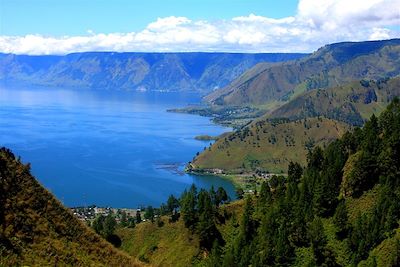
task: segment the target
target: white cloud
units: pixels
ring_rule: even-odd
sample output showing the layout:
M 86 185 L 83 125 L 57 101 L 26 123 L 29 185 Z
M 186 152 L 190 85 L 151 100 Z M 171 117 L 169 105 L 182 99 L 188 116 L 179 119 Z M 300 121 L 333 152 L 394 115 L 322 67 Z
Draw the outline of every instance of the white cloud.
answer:
M 400 0 L 299 0 L 297 13 L 293 16 L 277 19 L 254 15 L 236 17 L 229 20 L 209 21 L 194 21 L 184 17 L 173 17 L 159 18 L 140 32 L 102 34 L 87 30 L 88 34 L 84 36 L 74 36 L 52 37 L 35 34 L 23 36 L 0 36 L 0 52 L 22 54 L 64 54 L 73 52 L 94 51 L 199 51 L 261 52 L 309 52 L 327 43 L 343 41 L 354 41 L 400 38 Z

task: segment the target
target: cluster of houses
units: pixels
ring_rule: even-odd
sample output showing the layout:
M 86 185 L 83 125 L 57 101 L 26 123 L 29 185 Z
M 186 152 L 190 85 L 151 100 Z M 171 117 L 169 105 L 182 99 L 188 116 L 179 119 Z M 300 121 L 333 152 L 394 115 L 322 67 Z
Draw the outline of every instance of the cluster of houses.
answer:
M 79 219 L 86 222 L 94 220 L 97 217 L 101 215 L 102 216 L 107 216 L 110 214 L 114 214 L 117 222 L 119 221 L 120 217 L 121 216 L 117 216 L 125 212 L 128 218 L 129 217 L 136 217 L 137 213 L 137 212 L 141 212 L 141 209 L 134 209 L 122 208 L 120 209 L 108 207 L 98 207 L 94 205 L 90 206 L 84 207 L 75 207 L 71 208 L 72 213 Z

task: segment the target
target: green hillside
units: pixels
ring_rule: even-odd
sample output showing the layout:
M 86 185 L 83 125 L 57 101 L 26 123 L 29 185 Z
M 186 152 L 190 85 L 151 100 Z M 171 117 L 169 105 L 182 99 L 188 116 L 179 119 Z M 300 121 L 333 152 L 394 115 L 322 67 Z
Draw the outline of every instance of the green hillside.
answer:
M 232 249 L 219 259 L 222 264 L 228 262 L 242 266 L 249 264 L 256 266 L 288 265 L 297 266 L 400 266 L 400 240 L 399 235 L 400 209 L 400 171 L 398 167 L 400 146 L 400 103 L 397 98 L 377 119 L 374 115 L 361 130 L 357 130 L 332 143 L 324 150 L 316 148 L 308 156 L 306 168 L 302 169 L 299 164 L 290 163 L 288 177 L 268 181 L 263 186 L 257 199 L 253 205 L 250 201 L 246 206 L 244 214 L 249 213 L 248 219 L 231 245 Z
M 121 237 L 122 243 L 121 248 L 131 255 L 145 262 L 148 262 L 155 266 L 190 266 L 195 261 L 197 257 L 201 257 L 201 251 L 198 236 L 194 234 L 188 229 L 186 229 L 182 220 L 174 223 L 168 222 L 167 216 L 162 218 L 163 226 L 158 226 L 157 223 L 153 223 L 149 221 L 138 224 L 135 228 L 121 228 L 116 231 L 117 235 Z
M 359 266 L 400 266 L 400 166 L 400 103 L 398 98 L 383 111 L 378 120 L 374 115 L 366 124 L 363 129 L 358 129 L 345 135 L 340 139 L 327 146 L 324 150 L 318 147 L 309 153 L 304 167 L 296 163 L 289 163 L 288 177 L 274 176 L 264 181 L 258 194 L 247 195 L 241 216 L 231 229 L 223 244 L 215 244 L 205 262 L 205 266 Z M 232 220 L 227 223 L 232 225 Z
M 120 251 L 104 240 L 76 218 L 69 210 L 63 207 L 61 203 L 54 198 L 52 194 L 41 186 L 30 173 L 30 166 L 24 164 L 7 149 L 1 147 L 0 152 L 0 266 L 142 266 L 137 261 Z
M 373 114 L 379 114 L 390 102 L 396 96 L 400 96 L 400 77 L 396 77 L 391 79 L 381 79 L 377 81 L 369 80 L 371 81 L 364 80 L 352 82 L 342 86 L 325 89 L 320 89 L 314 90 L 304 93 L 272 112 L 269 116 L 271 118 L 288 118 L 292 120 L 321 116 L 345 122 L 354 125 L 362 126 L 365 121 Z
M 304 164 L 306 160 L 307 151 L 314 146 L 325 146 L 330 142 L 342 136 L 349 128 L 345 123 L 332 120 L 320 117 L 322 118 L 311 118 L 294 121 L 290 121 L 285 119 L 277 120 L 260 119 L 237 131 L 224 136 L 215 142 L 212 146 L 205 150 L 193 160 L 189 167 L 191 171 L 200 172 L 207 171 L 214 172 L 214 169 L 220 169 L 227 173 L 234 173 L 249 172 L 257 170 L 268 171 L 274 173 L 286 172 L 289 162 L 296 161 Z
M 321 48 L 310 56 L 294 61 L 271 65 L 257 66 L 249 70 L 236 80 L 224 88 L 215 91 L 205 97 L 206 101 L 214 105 L 263 105 L 277 101 L 285 102 L 293 98 L 302 93 L 313 89 L 340 86 L 352 81 L 363 79 L 369 80 L 371 79 L 375 80 L 386 77 L 393 77 L 400 74 L 400 39 L 391 39 L 393 40 L 376 41 L 352 43 L 350 42 L 327 45 Z
M 245 195 L 243 200 L 221 204 L 219 194 L 214 191 L 198 190 L 193 186 L 182 194 L 174 209 L 167 208 L 169 215 L 162 216 L 162 222 L 145 222 L 132 229 L 120 229 L 118 234 L 122 236 L 122 247 L 131 254 L 137 256 L 157 266 L 254 266 L 400 266 L 400 166 L 400 101 L 396 98 L 379 117 L 372 116 L 363 127 L 347 133 L 341 138 L 327 145 L 325 149 L 317 147 L 309 151 L 305 165 L 290 162 L 287 176 L 273 176 L 264 180 L 256 192 Z
M 116 234 L 121 237 L 122 243 L 121 249 L 135 257 L 154 266 L 169 266 L 174 267 L 197 266 L 206 266 L 209 259 L 210 250 L 201 245 L 199 233 L 196 229 L 191 229 L 185 226 L 185 221 L 182 217 L 175 221 L 171 221 L 171 214 L 162 216 L 160 220 L 153 222 L 148 221 L 140 223 L 134 228 L 121 228 L 117 229 Z M 207 220 L 215 224 L 223 239 L 224 240 L 229 240 L 234 232 L 236 225 L 240 220 L 244 203 L 241 199 L 234 202 L 225 204 L 217 208 L 214 206 L 213 214 L 209 214 Z M 195 201 L 199 201 L 198 197 Z M 215 218 L 215 223 L 212 219 Z

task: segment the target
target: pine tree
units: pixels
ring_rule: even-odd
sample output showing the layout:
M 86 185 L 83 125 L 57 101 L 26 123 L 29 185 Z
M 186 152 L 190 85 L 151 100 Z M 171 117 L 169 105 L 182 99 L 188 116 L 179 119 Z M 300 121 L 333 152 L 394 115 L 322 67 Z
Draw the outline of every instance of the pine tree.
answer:
M 167 209 L 169 213 L 171 213 L 179 207 L 179 201 L 175 196 L 171 194 L 168 199 L 167 202 Z
M 114 232 L 116 227 L 116 222 L 115 218 L 112 214 L 108 214 L 105 219 L 103 225 L 103 236 L 107 238 L 107 237 L 111 236 Z
M 193 183 L 189 191 L 184 191 L 181 197 L 180 203 L 181 207 L 182 216 L 186 227 L 192 230 L 194 230 L 196 224 L 198 220 L 196 206 L 197 208 L 197 189 Z
M 206 249 L 210 249 L 214 242 L 214 240 L 218 242 L 220 238 L 221 240 L 220 234 L 215 224 L 215 219 L 212 201 L 211 200 L 210 194 L 206 191 L 202 189 L 199 193 L 198 198 L 198 217 L 199 219 L 196 225 L 196 228 L 199 235 L 200 241 L 200 245 Z
M 338 205 L 337 207 L 333 218 L 333 222 L 334 222 L 338 230 L 337 233 L 340 238 L 343 238 L 346 234 L 348 230 L 349 225 L 348 221 L 348 217 L 346 205 L 344 201 L 342 200 Z
M 263 181 L 261 185 L 260 192 L 257 204 L 264 211 L 268 204 L 270 204 L 272 198 L 271 194 L 271 190 L 268 183 L 265 181 Z
M 317 266 L 321 266 L 325 259 L 324 255 L 325 253 L 325 246 L 327 242 L 325 236 L 322 222 L 320 218 L 316 217 L 312 222 L 309 227 L 309 237 L 311 241 L 311 246 L 316 260 Z

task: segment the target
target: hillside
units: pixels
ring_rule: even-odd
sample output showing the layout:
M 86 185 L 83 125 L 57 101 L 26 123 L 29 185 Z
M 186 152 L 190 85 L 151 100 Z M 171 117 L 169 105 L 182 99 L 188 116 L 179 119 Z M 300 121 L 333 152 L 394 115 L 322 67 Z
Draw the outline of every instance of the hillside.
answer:
M 171 215 L 165 215 L 161 217 L 161 223 L 147 221 L 139 224 L 134 228 L 119 228 L 116 233 L 121 237 L 122 243 L 121 249 L 133 256 L 143 261 L 148 262 L 154 266 L 168 266 L 175 267 L 198 266 L 207 266 L 209 251 L 200 246 L 199 234 L 197 232 L 187 228 L 182 218 L 175 222 L 171 222 Z M 215 216 L 224 219 L 215 223 L 224 240 L 229 240 L 235 228 L 236 223 L 240 220 L 244 204 L 242 200 L 237 201 L 223 205 L 215 211 L 219 216 Z M 210 214 L 210 220 L 214 216 Z
M 267 171 L 275 173 L 282 172 L 286 172 L 289 162 L 294 161 L 304 164 L 306 160 L 307 151 L 314 146 L 324 146 L 330 142 L 342 136 L 349 128 L 347 124 L 324 118 L 310 118 L 296 121 L 280 120 L 271 120 L 265 119 L 260 119 L 237 131 L 223 137 L 218 140 L 210 147 L 197 156 L 190 165 L 190 171 L 200 172 L 215 169 L 221 169 L 225 172 L 230 172 L 237 173 L 258 170 Z
M 400 39 L 394 39 L 390 40 L 361 42 L 355 43 L 349 42 L 326 45 L 307 57 L 291 62 L 286 62 L 269 66 L 258 65 L 244 73 L 243 75 L 224 88 L 214 91 L 204 98 L 206 101 L 214 105 L 264 105 L 279 101 L 283 103 L 297 96 L 302 93 L 313 89 L 340 86 L 352 81 L 364 79 L 366 80 L 393 77 L 400 74 Z
M 287 176 L 273 176 L 263 182 L 256 195 L 247 195 L 241 214 L 236 223 L 230 220 L 225 224 L 232 226 L 224 237 L 224 242 L 214 245 L 204 266 L 368 266 L 400 266 L 400 260 L 400 170 L 398 165 L 400 146 L 400 102 L 396 98 L 378 118 L 373 115 L 363 128 L 348 133 L 338 140 L 333 142 L 324 149 L 317 147 L 308 154 L 305 166 L 291 162 Z
M 377 114 L 385 108 L 395 96 L 400 96 L 400 76 L 390 79 L 381 79 L 377 81 L 369 81 L 363 80 L 349 83 L 342 86 L 330 88 L 322 90 L 320 89 L 314 90 L 304 93 L 275 110 L 267 117 L 271 118 L 288 118 L 292 120 L 304 119 L 305 118 L 321 116 L 345 122 L 352 125 L 362 126 L 367 119 L 374 113 Z
M 148 262 L 155 266 L 179 266 L 183 267 L 192 265 L 192 264 L 201 253 L 198 237 L 189 230 L 185 228 L 184 224 L 181 220 L 177 222 L 173 223 L 168 222 L 168 218 L 166 216 L 162 218 L 163 226 L 159 227 L 156 223 L 151 223 L 150 221 L 141 223 L 134 228 L 122 228 L 117 230 L 117 234 L 121 237 L 122 243 L 121 248 L 129 254 L 143 261 Z
M 256 191 L 235 202 L 221 204 L 219 194 L 214 191 L 197 190 L 194 185 L 182 194 L 178 202 L 165 206 L 169 214 L 162 217 L 163 224 L 148 222 L 142 223 L 133 229 L 120 229 L 118 233 L 123 239 L 122 247 L 130 253 L 158 266 L 261 266 L 400 266 L 400 170 L 398 165 L 400 152 L 400 100 L 394 99 L 378 118 L 372 115 L 363 128 L 348 132 L 341 138 L 331 143 L 324 148 L 317 147 L 310 149 L 305 165 L 290 162 L 287 176 L 274 175 L 264 180 Z
M 30 165 L 23 165 L 8 149 L 0 148 L 0 262 L 0 266 L 140 266 L 141 264 L 126 254 L 116 249 L 110 244 L 101 238 L 80 221 L 45 189 L 40 185 L 30 173 Z
M 205 93 L 225 86 L 251 67 L 260 62 L 279 62 L 297 59 L 306 55 L 304 54 L 286 54 L 282 53 L 270 54 L 211 53 L 125 53 L 103 52 L 72 53 L 64 56 L 35 56 L 4 54 L 0 54 L 0 80 L 6 84 L 16 82 L 57 87 L 57 86 L 68 87 L 106 89 L 131 90 L 197 91 Z
M 308 155 L 305 168 L 296 163 L 290 163 L 288 177 L 274 177 L 264 183 L 260 189 L 258 197 L 251 201 L 246 201 L 243 214 L 248 218 L 242 220 L 238 234 L 220 250 L 226 253 L 217 259 L 224 266 L 234 265 L 271 266 L 281 265 L 288 266 L 399 266 L 400 262 L 399 210 L 400 188 L 399 163 L 400 139 L 400 102 L 396 98 L 378 118 L 373 115 L 363 128 L 347 134 L 324 149 L 316 148 Z

